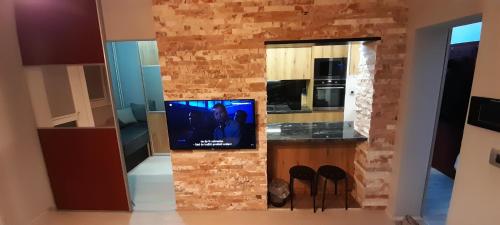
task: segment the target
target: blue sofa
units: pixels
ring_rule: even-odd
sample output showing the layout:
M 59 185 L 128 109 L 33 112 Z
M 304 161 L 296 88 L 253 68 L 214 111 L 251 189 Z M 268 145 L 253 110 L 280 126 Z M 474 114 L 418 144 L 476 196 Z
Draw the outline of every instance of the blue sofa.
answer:
M 120 123 L 120 130 L 121 142 L 126 165 L 127 172 L 134 168 L 143 161 L 149 156 L 149 136 L 146 113 L 144 105 L 131 103 L 131 107 L 135 121 L 132 119 L 127 119 L 119 113 L 118 114 L 119 119 Z

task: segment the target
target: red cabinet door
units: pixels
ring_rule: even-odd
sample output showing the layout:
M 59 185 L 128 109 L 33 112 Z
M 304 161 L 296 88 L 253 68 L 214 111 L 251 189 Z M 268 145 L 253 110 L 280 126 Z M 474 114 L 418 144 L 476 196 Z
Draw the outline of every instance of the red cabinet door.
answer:
M 15 7 L 18 37 L 24 66 L 25 65 L 70 64 L 104 63 L 103 49 L 101 39 L 96 2 L 95 0 L 15 0 Z
M 127 197 L 126 186 L 120 154 L 119 145 L 114 128 L 40 128 L 38 131 L 40 141 L 54 198 L 58 209 L 69 210 L 114 210 L 129 211 L 129 205 Z

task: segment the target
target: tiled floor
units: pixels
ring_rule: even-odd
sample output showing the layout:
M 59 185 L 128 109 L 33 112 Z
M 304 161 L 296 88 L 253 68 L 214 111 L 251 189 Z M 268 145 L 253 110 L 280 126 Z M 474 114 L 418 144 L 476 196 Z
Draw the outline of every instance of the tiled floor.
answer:
M 175 210 L 175 199 L 172 174 L 172 168 L 170 156 L 152 156 L 147 159 L 128 173 L 128 178 L 129 190 L 133 204 L 134 211 L 164 211 Z
M 429 179 L 427 185 L 426 193 L 423 205 L 423 212 L 422 212 L 424 220 L 427 225 L 445 225 L 451 197 L 453 186 L 453 180 L 448 177 L 440 172 L 432 168 L 430 174 Z
M 159 157 L 151 157 L 129 173 L 130 188 L 135 204 L 135 212 L 93 212 L 71 211 L 50 211 L 37 218 L 31 225 L 213 225 L 277 225 L 281 224 L 292 225 L 305 225 L 309 224 L 320 225 L 394 225 L 393 221 L 388 218 L 384 210 L 342 209 L 335 209 L 329 208 L 322 212 L 313 213 L 311 209 L 296 209 L 292 212 L 285 208 L 280 210 L 244 211 L 178 211 L 172 210 L 175 206 L 173 201 L 174 193 L 172 189 L 172 171 L 169 157 L 161 156 Z
M 342 192 L 337 195 L 331 194 L 327 194 L 325 201 L 325 208 L 330 209 L 328 208 L 332 208 L 343 209 L 345 206 L 345 199 L 344 201 L 345 196 Z M 296 194 L 294 201 L 294 209 L 310 209 L 312 212 L 312 205 L 313 203 L 311 195 L 301 194 Z M 360 208 L 359 204 L 353 197 L 349 195 L 349 202 L 348 204 L 349 210 L 355 208 Z M 273 210 L 290 210 L 290 201 L 288 201 L 284 206 L 279 208 L 269 205 L 269 208 Z M 321 211 L 322 195 L 320 192 L 316 197 L 316 204 L 317 210 Z
M 132 213 L 122 212 L 50 212 L 43 215 L 34 221 L 33 225 L 286 225 L 382 225 L 392 225 L 394 224 L 387 216 L 384 210 L 370 210 L 354 209 L 347 211 L 339 209 L 330 209 L 323 212 L 313 213 L 312 210 L 276 211 L 186 211 L 177 212 L 175 211 L 163 212 L 136 212 Z

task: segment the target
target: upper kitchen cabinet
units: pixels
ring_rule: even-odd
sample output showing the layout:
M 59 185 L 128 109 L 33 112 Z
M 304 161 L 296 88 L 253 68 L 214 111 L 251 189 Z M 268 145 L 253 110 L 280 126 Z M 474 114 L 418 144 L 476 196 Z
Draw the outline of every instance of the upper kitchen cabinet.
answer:
M 345 44 L 343 45 L 327 45 L 313 46 L 312 49 L 312 57 L 315 58 L 337 58 L 348 57 L 349 49 L 349 45 Z
M 311 47 L 310 46 L 306 47 L 270 47 L 266 49 L 267 58 L 266 63 L 267 79 L 272 81 L 277 80 L 289 80 L 312 79 L 311 58 Z
M 18 37 L 24 66 L 25 65 L 71 64 L 81 64 L 104 63 L 103 49 L 101 39 L 98 16 L 98 12 L 95 0 L 17 0 L 15 7 Z
M 361 68 L 359 65 L 359 64 L 361 61 L 360 55 L 362 48 L 361 50 L 361 45 L 363 45 L 359 42 L 355 42 L 353 43 L 352 44 L 351 42 L 349 56 L 350 54 L 349 61 L 349 68 L 348 68 L 350 76 L 351 75 L 357 75 L 361 73 Z

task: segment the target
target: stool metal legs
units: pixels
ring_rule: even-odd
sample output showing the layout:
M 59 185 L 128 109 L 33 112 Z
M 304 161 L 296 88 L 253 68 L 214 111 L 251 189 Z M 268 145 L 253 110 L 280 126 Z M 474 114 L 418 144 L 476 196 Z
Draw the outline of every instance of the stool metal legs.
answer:
M 294 190 L 294 178 L 292 177 L 290 177 L 290 184 L 289 182 L 290 188 L 289 186 L 290 191 L 290 195 L 291 207 L 291 211 L 293 211 L 293 206 Z
M 315 204 L 317 189 L 317 185 L 315 181 L 315 180 L 314 178 L 311 182 L 311 193 L 313 200 L 313 210 L 315 214 L 316 211 L 316 204 Z
M 326 192 L 327 183 L 327 179 L 325 177 L 324 182 L 323 189 L 322 204 L 322 211 L 324 211 L 325 198 Z
M 311 189 L 311 193 L 310 193 L 313 199 L 313 211 L 316 212 L 316 202 L 315 204 L 316 196 L 316 192 L 317 194 L 316 187 L 316 182 L 313 180 L 311 180 L 311 186 L 310 184 Z M 289 186 L 290 192 L 290 208 L 292 212 L 294 207 L 293 208 L 294 190 L 294 178 L 292 177 L 290 177 L 290 184 L 289 182 L 290 188 Z
M 311 182 L 310 187 L 311 195 L 313 199 L 313 209 L 314 213 L 316 212 L 316 208 L 315 203 L 317 190 L 317 186 L 315 177 L 312 178 L 314 179 L 309 182 Z
M 324 178 L 323 190 L 322 197 L 322 211 L 324 211 L 325 206 L 325 198 L 326 194 L 327 180 L 329 179 Z M 346 176 L 345 178 L 345 210 L 349 209 L 348 208 L 348 180 Z M 334 181 L 335 189 L 335 195 L 337 195 L 337 182 L 339 181 Z
M 348 178 L 346 175 L 345 180 L 345 210 L 349 209 L 348 208 Z

